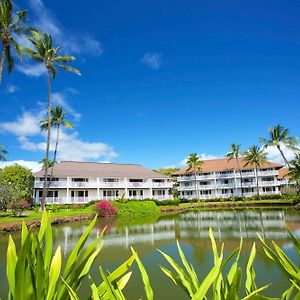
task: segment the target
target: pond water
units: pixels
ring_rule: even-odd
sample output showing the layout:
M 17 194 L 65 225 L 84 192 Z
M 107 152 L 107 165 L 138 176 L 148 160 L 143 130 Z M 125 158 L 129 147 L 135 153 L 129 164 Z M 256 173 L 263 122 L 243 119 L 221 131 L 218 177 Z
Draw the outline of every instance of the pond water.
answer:
M 259 286 L 268 283 L 272 283 L 271 287 L 263 294 L 270 296 L 278 296 L 288 287 L 288 283 L 277 268 L 270 261 L 263 252 L 257 237 L 258 232 L 268 241 L 274 240 L 299 265 L 300 261 L 292 247 L 288 234 L 285 229 L 286 223 L 294 234 L 300 237 L 300 215 L 295 209 L 288 209 L 261 209 L 209 211 L 191 211 L 169 216 L 164 216 L 153 222 L 146 224 L 141 220 L 135 224 L 127 225 L 114 219 L 99 220 L 90 235 L 89 242 L 95 239 L 107 225 L 107 229 L 103 238 L 104 246 L 94 264 L 91 272 L 96 282 L 100 282 L 99 265 L 109 272 L 113 270 L 131 255 L 130 246 L 133 246 L 138 253 L 148 273 L 154 292 L 154 299 L 189 299 L 182 290 L 174 285 L 160 270 L 159 265 L 170 266 L 156 249 L 160 249 L 179 261 L 176 244 L 178 239 L 186 256 L 195 269 L 201 280 L 207 274 L 213 264 L 213 257 L 208 232 L 210 226 L 213 230 L 218 244 L 225 243 L 225 253 L 228 253 L 238 247 L 242 237 L 243 239 L 243 249 L 240 263 L 244 270 L 253 242 L 257 244 L 257 256 L 255 262 L 255 268 L 257 276 L 257 282 Z M 68 255 L 87 226 L 87 223 L 74 223 L 53 227 L 55 249 L 60 244 L 64 255 Z M 126 299 L 145 299 L 139 271 L 134 267 L 133 275 L 125 291 Z M 7 285 L 5 271 L 5 255 L 7 244 L 7 235 L 3 233 L 0 237 L 1 256 L 0 261 L 0 298 L 5 299 L 7 294 Z M 89 287 L 87 282 L 82 285 L 80 293 L 83 300 L 89 292 Z M 14 233 L 13 238 L 18 241 L 21 233 Z

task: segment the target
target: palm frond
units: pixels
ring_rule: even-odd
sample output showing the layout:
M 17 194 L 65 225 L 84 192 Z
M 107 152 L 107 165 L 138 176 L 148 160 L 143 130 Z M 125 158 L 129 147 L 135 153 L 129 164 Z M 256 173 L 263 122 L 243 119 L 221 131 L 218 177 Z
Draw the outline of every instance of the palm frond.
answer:
M 60 64 L 58 66 L 63 69 L 67 71 L 72 72 L 80 76 L 81 75 L 80 71 L 76 68 L 73 67 Z

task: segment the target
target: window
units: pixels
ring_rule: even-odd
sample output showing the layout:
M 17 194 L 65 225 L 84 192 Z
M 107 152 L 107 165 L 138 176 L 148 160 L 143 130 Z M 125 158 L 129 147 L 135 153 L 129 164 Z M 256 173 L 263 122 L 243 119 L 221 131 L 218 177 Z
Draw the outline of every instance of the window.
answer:
M 58 197 L 58 191 L 48 191 L 47 196 L 48 197 Z M 39 198 L 41 198 L 43 194 L 43 191 L 39 191 Z
M 117 182 L 120 180 L 117 178 L 105 178 L 104 177 L 103 182 L 108 183 L 112 183 Z
M 129 182 L 143 182 L 143 179 L 129 179 Z
M 269 182 L 274 181 L 274 177 L 263 177 L 261 180 L 265 182 Z
M 157 183 L 163 183 L 164 181 L 164 179 L 152 179 L 152 182 Z
M 88 182 L 88 178 L 72 178 L 72 181 L 75 182 Z
M 118 197 L 119 195 L 119 190 L 103 190 L 103 196 L 106 197 Z

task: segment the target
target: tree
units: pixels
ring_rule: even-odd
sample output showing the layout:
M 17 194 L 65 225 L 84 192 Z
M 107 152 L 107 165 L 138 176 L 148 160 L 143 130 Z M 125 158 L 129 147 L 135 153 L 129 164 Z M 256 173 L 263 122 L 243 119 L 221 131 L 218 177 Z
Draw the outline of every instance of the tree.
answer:
M 239 158 L 241 154 L 240 147 L 241 146 L 240 144 L 236 144 L 232 143 L 230 146 L 230 152 L 227 153 L 226 156 L 228 159 L 228 161 L 232 159 L 235 159 L 237 163 L 238 169 L 240 174 L 241 192 L 241 196 L 243 197 L 243 182 L 242 174 L 239 162 Z
M 25 33 L 26 29 L 23 24 L 23 22 L 26 18 L 26 11 L 20 11 L 16 12 L 17 16 L 15 19 L 14 15 L 12 2 L 9 0 L 0 0 L 0 38 L 2 46 L 0 65 L 0 85 L 2 81 L 2 76 L 5 63 L 7 66 L 8 73 L 10 73 L 14 66 L 14 60 L 11 51 L 12 46 L 21 58 L 21 52 L 20 47 L 14 37 L 14 35 L 22 35 Z
M 48 167 L 52 167 L 56 161 L 57 152 L 59 139 L 60 129 L 61 125 L 62 126 L 66 128 L 72 129 L 74 128 L 73 124 L 69 121 L 65 120 L 66 112 L 64 112 L 60 106 L 55 106 L 51 111 L 51 122 L 50 120 L 51 125 L 49 126 L 57 128 L 56 129 L 56 140 L 54 154 L 52 164 L 53 162 L 52 166 L 48 163 Z M 49 130 L 48 129 L 48 119 L 44 119 L 40 121 L 41 125 L 41 129 L 45 131 Z M 51 168 L 51 172 L 50 177 L 48 183 L 48 189 L 49 189 L 53 175 L 53 168 Z
M 41 210 L 43 211 L 45 207 L 45 203 L 47 194 L 48 193 L 47 184 L 49 161 L 50 140 L 51 136 L 51 79 L 55 79 L 57 72 L 57 68 L 75 73 L 80 75 L 79 70 L 66 64 L 75 60 L 75 56 L 63 55 L 59 55 L 60 47 L 53 48 L 52 36 L 33 30 L 30 30 L 31 35 L 26 37 L 32 43 L 33 49 L 26 47 L 22 47 L 25 53 L 34 60 L 40 63 L 44 64 L 47 73 L 48 93 L 48 100 L 47 117 L 48 121 L 47 136 L 47 141 L 45 161 L 45 165 L 44 184 L 43 193 L 41 201 Z
M 296 186 L 297 192 L 300 193 L 300 152 L 298 152 L 297 154 L 296 152 L 295 158 L 290 162 L 290 166 L 289 168 L 286 176 L 289 178 L 289 182 L 294 183 Z
M 186 171 L 186 173 L 191 172 L 189 171 L 193 172 L 194 176 L 195 183 L 196 197 L 197 198 L 199 198 L 198 192 L 197 179 L 196 174 L 202 170 L 203 162 L 204 161 L 201 161 L 199 156 L 195 153 L 191 153 L 188 157 L 186 163 L 188 167 Z
M 261 166 L 263 163 L 267 161 L 267 154 L 264 150 L 263 148 L 259 148 L 258 146 L 251 146 L 245 154 L 244 160 L 245 162 L 244 166 L 246 166 L 250 165 L 255 167 L 256 178 L 257 194 L 259 196 L 258 174 L 258 170 Z
M 46 159 L 45 158 L 39 161 L 39 162 L 42 166 L 42 170 L 45 170 Z M 52 167 L 56 162 L 57 161 L 53 161 L 49 159 L 48 162 L 48 167 Z
M 154 170 L 156 172 L 164 175 L 169 176 L 171 177 L 174 173 L 180 170 L 180 169 L 175 167 L 173 168 L 161 168 Z
M 11 188 L 18 194 L 17 197 L 32 202 L 33 191 L 34 179 L 30 170 L 17 164 L 12 165 L 4 167 L 1 172 L 0 175 L 0 183 L 4 183 L 10 185 Z
M 300 150 L 296 147 L 297 143 L 297 138 L 294 136 L 289 136 L 290 132 L 290 130 L 285 128 L 279 124 L 275 126 L 273 127 L 275 128 L 269 128 L 268 131 L 269 135 L 268 138 L 260 138 L 259 141 L 264 143 L 264 148 L 270 147 L 273 146 L 277 148 L 285 162 L 288 167 L 290 167 L 290 164 L 283 152 L 281 146 L 284 145 L 289 149 L 297 151 L 298 150 Z
M 0 144 L 0 161 L 6 161 L 6 155 L 8 155 L 8 151 L 4 149 L 4 145 L 2 144 Z

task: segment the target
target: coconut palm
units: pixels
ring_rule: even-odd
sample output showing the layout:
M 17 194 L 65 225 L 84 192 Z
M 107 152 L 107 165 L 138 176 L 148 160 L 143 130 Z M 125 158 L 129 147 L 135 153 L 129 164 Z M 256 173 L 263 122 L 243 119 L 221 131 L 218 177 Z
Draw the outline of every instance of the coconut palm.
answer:
M 42 170 L 45 170 L 46 159 L 45 158 L 39 161 L 39 162 L 42 166 Z M 48 167 L 52 167 L 56 162 L 49 159 L 48 162 Z
M 47 73 L 48 93 L 48 98 L 47 119 L 48 119 L 46 155 L 45 170 L 45 177 L 43 193 L 41 201 L 41 209 L 43 212 L 45 205 L 45 201 L 48 190 L 47 189 L 47 184 L 49 152 L 50 147 L 51 129 L 51 79 L 55 79 L 57 72 L 57 68 L 75 73 L 80 75 L 79 70 L 68 65 L 67 63 L 75 60 L 75 56 L 63 55 L 59 55 L 60 47 L 54 48 L 53 45 L 52 38 L 50 35 L 44 34 L 35 30 L 30 30 L 31 35 L 27 37 L 33 47 L 33 49 L 26 47 L 22 47 L 23 51 L 31 58 L 36 61 L 44 64 Z
M 267 161 L 267 154 L 264 150 L 263 148 L 259 148 L 258 146 L 251 146 L 245 154 L 244 160 L 245 162 L 244 166 L 249 166 L 247 165 L 254 166 L 255 168 L 256 179 L 257 193 L 259 197 L 258 175 L 258 171 L 262 164 Z
M 2 144 L 0 144 L 0 161 L 6 161 L 6 156 L 8 153 L 8 151 L 4 149 L 4 145 Z
M 2 46 L 0 65 L 0 85 L 2 81 L 2 76 L 5 63 L 7 66 L 8 73 L 10 73 L 14 66 L 14 60 L 11 51 L 12 46 L 21 58 L 21 52 L 20 47 L 15 39 L 15 35 L 20 35 L 24 34 L 26 29 L 23 24 L 23 22 L 26 18 L 26 11 L 18 11 L 16 17 L 12 16 L 14 15 L 12 2 L 9 0 L 0 0 L 0 38 Z
M 285 128 L 279 124 L 275 126 L 273 127 L 275 128 L 269 128 L 268 131 L 269 135 L 268 138 L 260 138 L 259 141 L 264 143 L 264 147 L 266 148 L 271 146 L 275 146 L 277 148 L 281 155 L 287 166 L 290 167 L 290 164 L 283 152 L 281 146 L 283 145 L 287 148 L 295 151 L 300 150 L 296 147 L 297 143 L 297 138 L 294 136 L 289 136 L 290 132 L 290 130 Z
M 243 177 L 242 179 L 242 174 L 239 162 L 239 158 L 241 154 L 240 147 L 241 146 L 240 144 L 236 144 L 232 143 L 230 146 L 230 150 L 226 155 L 226 156 L 228 159 L 228 161 L 234 159 L 236 160 L 238 168 L 240 175 L 241 191 L 241 195 L 243 198 L 243 188 L 242 183 Z
M 296 153 L 296 154 L 294 159 L 290 161 L 290 166 L 287 173 L 287 177 L 289 178 L 289 182 L 296 184 L 297 192 L 300 193 L 300 152 Z
M 186 171 L 186 173 L 193 172 L 194 176 L 195 184 L 196 198 L 199 198 L 198 192 L 197 179 L 196 174 L 202 170 L 203 162 L 200 158 L 196 153 L 191 153 L 188 157 L 186 163 L 188 167 Z
M 65 121 L 66 112 L 64 112 L 60 106 L 55 106 L 51 111 L 51 117 L 50 126 L 56 128 L 56 140 L 54 153 L 53 160 L 52 162 L 56 162 L 56 160 L 58 145 L 60 133 L 60 127 L 62 126 L 66 128 L 73 129 L 73 124 L 69 121 Z M 40 121 L 41 125 L 41 129 L 45 131 L 49 130 L 48 129 L 48 119 L 44 119 Z M 50 186 L 53 175 L 53 168 L 51 168 L 51 173 L 48 186 L 49 185 Z M 51 166 L 48 162 L 48 167 L 52 167 Z

